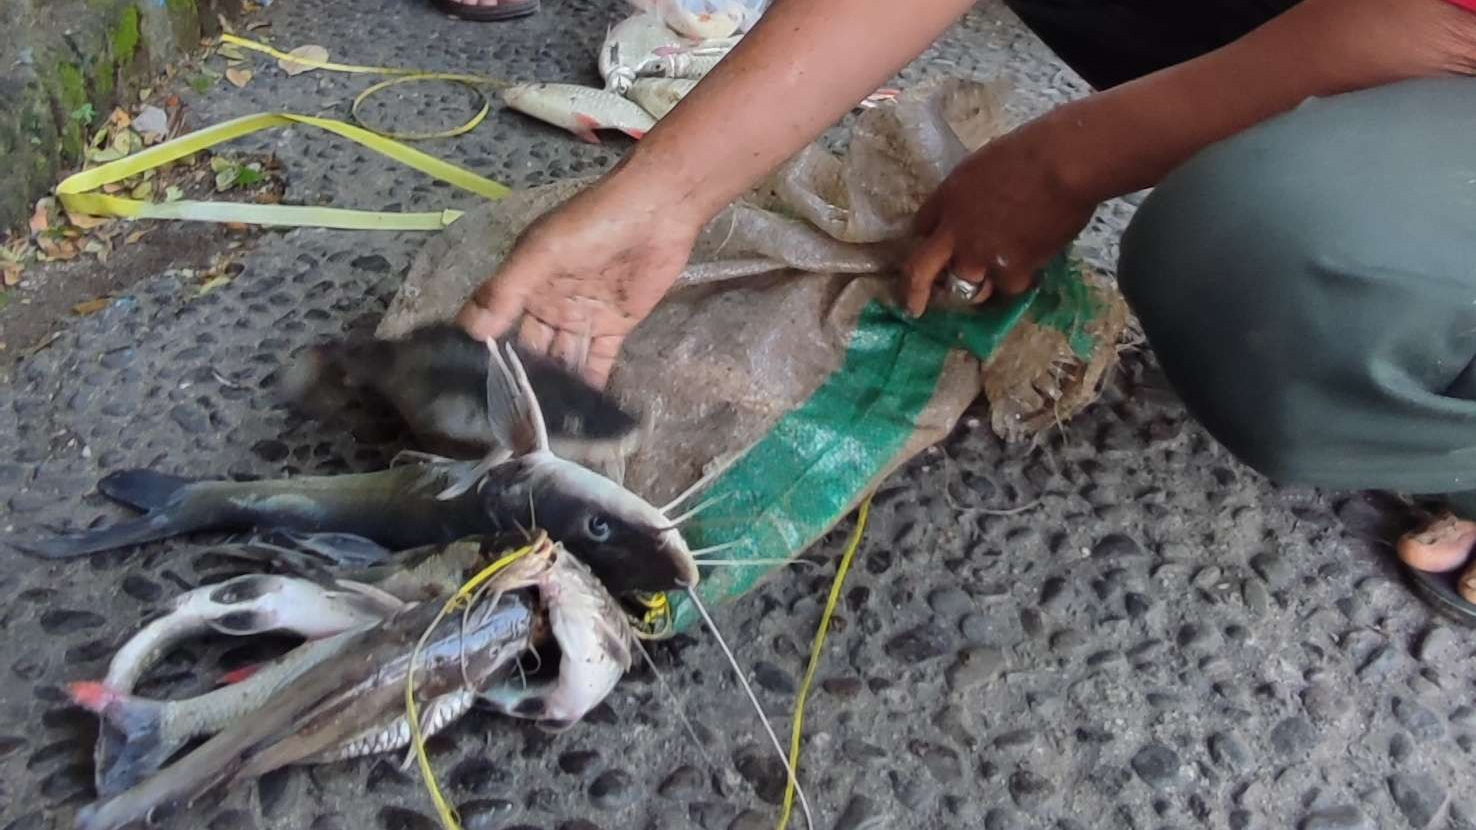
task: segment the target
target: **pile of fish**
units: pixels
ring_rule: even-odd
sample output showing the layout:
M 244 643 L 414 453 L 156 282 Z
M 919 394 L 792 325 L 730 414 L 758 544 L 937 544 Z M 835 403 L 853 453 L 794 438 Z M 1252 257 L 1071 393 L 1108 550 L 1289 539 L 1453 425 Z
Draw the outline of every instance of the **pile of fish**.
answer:
M 500 93 L 507 107 L 568 131 L 586 142 L 599 143 L 596 130 L 616 130 L 639 140 L 725 58 L 744 35 L 725 25 L 720 36 L 700 38 L 674 30 L 656 11 L 641 11 L 610 28 L 598 54 L 598 70 L 605 83 L 603 88 L 566 83 L 514 83 Z M 864 107 L 897 95 L 895 89 L 879 90 L 858 105 Z M 700 31 L 700 27 L 687 27 L 689 31 Z
M 69 558 L 198 531 L 256 531 L 257 537 L 210 549 L 247 565 L 248 573 L 186 592 L 117 651 L 104 679 L 71 684 L 73 702 L 99 714 L 105 725 L 96 751 L 98 800 L 78 812 L 78 830 L 113 830 L 144 819 L 161 806 L 187 804 L 209 790 L 289 765 L 318 763 L 407 748 L 412 735 L 403 704 L 414 652 L 423 733 L 446 729 L 477 703 L 556 731 L 571 727 L 602 700 L 632 665 L 638 600 L 647 593 L 693 588 L 699 580 L 697 558 L 668 514 L 614 481 L 555 452 L 551 424 L 571 447 L 589 447 L 589 431 L 622 447 L 638 421 L 555 365 L 526 361 L 509 345 L 467 340 L 434 361 L 445 385 L 428 393 L 401 386 L 397 405 L 423 413 L 416 426 L 486 448 L 483 458 L 460 460 L 418 453 L 380 472 L 253 482 L 191 481 L 141 469 L 110 474 L 98 489 L 144 513 L 110 527 L 18 546 L 36 557 Z M 306 641 L 275 660 L 228 674 L 215 690 L 186 700 L 147 700 L 132 693 L 146 669 L 184 639 L 212 632 L 239 637 L 290 631 Z M 378 356 L 378 385 L 411 368 L 427 343 L 443 345 L 461 335 L 440 327 L 399 341 L 311 352 L 298 380 L 353 373 L 354 361 Z M 463 610 L 434 625 L 444 604 L 466 580 L 514 547 L 532 550 L 510 564 Z M 521 674 L 520 657 L 542 646 L 562 654 L 554 679 L 530 681 Z M 544 420 L 539 388 L 571 418 Z M 478 372 L 466 344 L 485 354 Z M 171 758 L 199 737 L 205 741 L 171 762 Z M 443 417 L 423 416 L 439 400 Z

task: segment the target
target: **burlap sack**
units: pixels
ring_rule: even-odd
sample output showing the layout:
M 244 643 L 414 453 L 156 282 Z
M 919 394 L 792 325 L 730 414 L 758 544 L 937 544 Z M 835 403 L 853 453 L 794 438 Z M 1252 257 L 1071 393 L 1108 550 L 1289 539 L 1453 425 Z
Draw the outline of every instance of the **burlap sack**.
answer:
M 625 484 L 659 505 L 718 465 L 735 465 L 711 486 L 726 495 L 721 512 L 742 521 L 710 532 L 694 531 L 693 545 L 740 540 L 731 557 L 781 558 L 799 554 L 834 525 L 890 472 L 951 431 L 962 413 L 982 395 L 988 402 L 993 429 L 1009 439 L 1023 438 L 1068 419 L 1094 397 L 1126 324 L 1126 308 L 1111 284 L 1060 258 L 1030 295 L 972 310 L 937 310 L 913 321 L 894 308 L 895 269 L 909 248 L 909 224 L 916 209 L 964 156 L 1004 130 L 999 87 L 972 82 L 950 81 L 917 89 L 858 117 L 845 156 L 837 156 L 814 144 L 708 224 L 677 287 L 629 337 L 609 383 L 614 395 L 648 419 L 650 431 L 625 469 Z M 377 332 L 393 338 L 422 323 L 450 318 L 477 284 L 489 275 L 525 226 L 589 182 L 575 179 L 516 193 L 467 214 L 423 248 Z M 706 595 L 719 601 L 744 593 L 768 570 L 725 569 L 707 579 Z

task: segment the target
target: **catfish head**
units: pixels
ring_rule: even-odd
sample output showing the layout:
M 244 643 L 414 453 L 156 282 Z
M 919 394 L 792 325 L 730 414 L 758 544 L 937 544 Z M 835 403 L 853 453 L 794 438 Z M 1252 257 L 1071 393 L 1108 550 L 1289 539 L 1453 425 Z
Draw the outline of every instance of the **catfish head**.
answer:
M 696 561 L 681 534 L 661 510 L 613 480 L 579 464 L 560 457 L 551 450 L 541 412 L 516 351 L 488 341 L 491 363 L 487 386 L 488 417 L 502 450 L 512 457 L 489 467 L 479 489 L 484 509 L 503 524 L 510 520 L 528 529 L 540 529 L 589 566 L 611 593 L 619 596 L 633 591 L 656 592 L 695 586 L 699 580 Z

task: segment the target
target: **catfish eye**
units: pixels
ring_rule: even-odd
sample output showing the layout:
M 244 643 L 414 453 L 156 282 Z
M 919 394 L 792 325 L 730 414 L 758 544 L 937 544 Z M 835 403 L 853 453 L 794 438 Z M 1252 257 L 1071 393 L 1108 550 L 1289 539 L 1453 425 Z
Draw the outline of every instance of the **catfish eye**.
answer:
M 590 539 L 595 542 L 603 542 L 608 540 L 611 534 L 611 529 L 604 517 L 598 514 L 590 514 L 585 521 L 585 532 Z

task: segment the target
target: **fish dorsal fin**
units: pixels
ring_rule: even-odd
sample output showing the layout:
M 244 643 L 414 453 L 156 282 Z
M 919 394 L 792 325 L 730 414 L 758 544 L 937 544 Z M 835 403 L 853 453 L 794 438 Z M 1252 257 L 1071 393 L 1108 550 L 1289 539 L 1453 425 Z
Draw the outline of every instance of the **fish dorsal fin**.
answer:
M 490 427 L 500 446 L 516 455 L 524 455 L 532 452 L 549 450 L 549 439 L 541 410 L 521 361 L 511 345 L 506 346 L 506 357 L 496 339 L 488 339 L 489 367 L 486 394 Z

